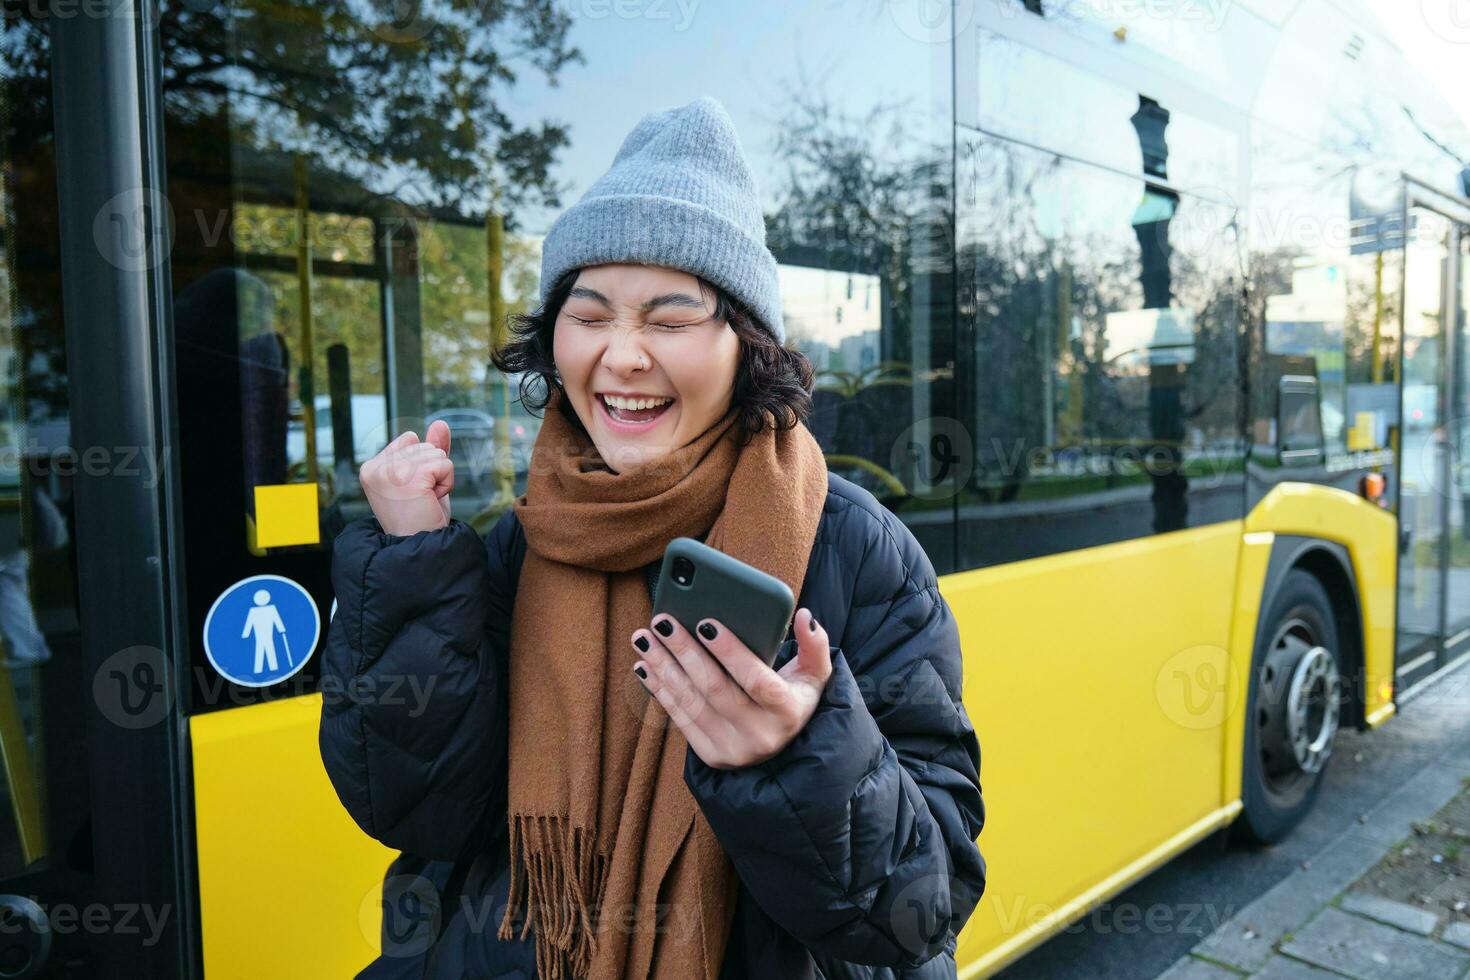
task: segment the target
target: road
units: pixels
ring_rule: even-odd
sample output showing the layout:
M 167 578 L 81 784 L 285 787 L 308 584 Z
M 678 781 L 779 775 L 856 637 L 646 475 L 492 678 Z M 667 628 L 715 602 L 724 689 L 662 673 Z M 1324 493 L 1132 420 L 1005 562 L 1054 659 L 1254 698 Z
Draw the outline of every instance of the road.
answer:
M 1470 773 L 1470 666 L 1464 664 L 1419 695 L 1375 731 L 1340 733 L 1316 807 L 1300 826 L 1281 843 L 1262 849 L 1237 843 L 1223 844 L 1223 835 L 1215 834 L 1109 901 L 996 976 L 1002 980 L 1141 980 L 1156 977 L 1211 931 L 1327 845 L 1428 761 L 1461 762 Z

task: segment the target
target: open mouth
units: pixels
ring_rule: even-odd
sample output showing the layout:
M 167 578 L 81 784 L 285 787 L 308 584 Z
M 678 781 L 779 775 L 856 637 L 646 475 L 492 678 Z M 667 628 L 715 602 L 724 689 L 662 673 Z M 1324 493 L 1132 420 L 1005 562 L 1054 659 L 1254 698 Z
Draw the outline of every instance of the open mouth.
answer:
M 616 427 L 631 430 L 645 429 L 655 423 L 668 409 L 674 402 L 674 398 L 657 396 L 629 397 L 600 393 L 595 398 L 602 406 L 607 417 Z

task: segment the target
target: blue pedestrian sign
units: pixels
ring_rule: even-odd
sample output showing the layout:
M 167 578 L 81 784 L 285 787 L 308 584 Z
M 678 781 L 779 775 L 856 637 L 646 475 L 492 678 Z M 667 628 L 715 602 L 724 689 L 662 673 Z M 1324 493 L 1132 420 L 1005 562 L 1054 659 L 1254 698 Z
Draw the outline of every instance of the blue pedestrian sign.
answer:
M 210 663 L 224 678 L 244 687 L 265 687 L 287 679 L 302 669 L 314 651 L 320 636 L 321 624 L 317 607 L 303 586 L 282 576 L 263 574 L 242 579 L 225 590 L 211 606 L 204 624 L 204 647 Z

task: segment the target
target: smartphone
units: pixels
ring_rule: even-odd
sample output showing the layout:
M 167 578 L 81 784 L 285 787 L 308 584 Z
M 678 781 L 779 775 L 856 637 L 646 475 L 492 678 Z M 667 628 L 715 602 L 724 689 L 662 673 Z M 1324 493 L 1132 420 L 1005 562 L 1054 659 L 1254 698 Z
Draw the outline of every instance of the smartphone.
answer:
M 678 537 L 667 546 L 653 596 L 653 613 L 670 615 L 692 634 L 701 619 L 715 618 L 762 659 L 768 666 L 772 665 L 794 614 L 795 600 L 790 588 L 777 578 L 689 537 Z

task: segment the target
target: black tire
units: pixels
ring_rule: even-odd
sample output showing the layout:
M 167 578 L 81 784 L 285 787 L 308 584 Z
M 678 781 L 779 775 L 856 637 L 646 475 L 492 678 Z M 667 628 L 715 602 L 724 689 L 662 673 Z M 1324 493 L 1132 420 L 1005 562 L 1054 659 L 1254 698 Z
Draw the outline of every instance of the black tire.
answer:
M 1242 776 L 1243 812 L 1234 825 L 1235 838 L 1261 846 L 1281 840 L 1305 817 L 1315 803 L 1330 757 L 1338 719 L 1342 716 L 1342 678 L 1350 677 L 1340 644 L 1331 602 L 1322 581 L 1309 572 L 1296 567 L 1287 573 L 1261 620 L 1265 625 L 1254 653 L 1247 699 Z M 1289 730 L 1291 712 L 1286 707 L 1292 680 L 1300 667 L 1298 730 L 1316 735 L 1306 741 L 1321 748 L 1307 752 L 1306 769 L 1284 733 Z M 1314 650 L 1322 646 L 1330 657 Z

